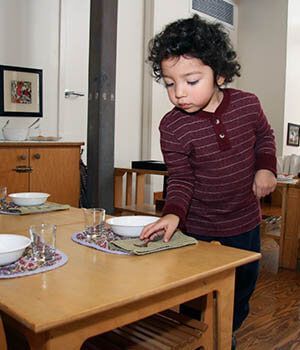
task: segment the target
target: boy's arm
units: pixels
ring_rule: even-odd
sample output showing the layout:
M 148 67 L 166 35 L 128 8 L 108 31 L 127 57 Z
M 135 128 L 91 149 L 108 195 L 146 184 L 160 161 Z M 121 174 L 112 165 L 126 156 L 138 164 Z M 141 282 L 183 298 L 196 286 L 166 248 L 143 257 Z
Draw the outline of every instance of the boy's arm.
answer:
M 194 172 L 189 161 L 188 152 L 171 131 L 161 125 L 160 127 L 161 143 L 161 148 L 166 166 L 167 164 L 168 173 L 167 196 L 165 205 L 163 209 L 163 215 L 173 214 L 180 218 L 179 227 L 184 228 L 185 219 L 191 202 L 195 181 Z
M 263 169 L 269 170 L 276 176 L 277 171 L 276 170 L 276 166 L 277 162 L 276 157 L 276 150 L 274 133 L 260 105 L 259 106 L 258 117 L 256 123 L 256 139 L 255 152 L 256 156 L 255 169 L 257 171 Z
M 267 195 L 275 190 L 277 182 L 276 179 L 276 166 L 277 162 L 276 157 L 276 150 L 274 134 L 260 105 L 259 106 L 260 110 L 259 110 L 257 122 L 256 127 L 256 142 L 255 151 L 256 157 L 255 168 L 256 172 L 253 184 L 253 191 L 255 195 L 259 198 Z

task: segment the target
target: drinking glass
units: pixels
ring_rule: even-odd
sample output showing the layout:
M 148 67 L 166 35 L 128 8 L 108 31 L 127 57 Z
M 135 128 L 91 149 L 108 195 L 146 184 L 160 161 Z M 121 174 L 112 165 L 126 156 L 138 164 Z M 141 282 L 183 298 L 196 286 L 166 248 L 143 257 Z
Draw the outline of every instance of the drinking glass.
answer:
M 33 256 L 35 260 L 44 262 L 55 259 L 56 245 L 56 225 L 52 224 L 45 224 L 43 223 L 39 225 L 30 225 L 29 231 L 32 243 L 32 248 Z
M 88 238 L 94 238 L 99 236 L 103 233 L 105 220 L 105 209 L 101 208 L 83 208 L 84 217 L 85 223 L 85 233 Z
M 7 187 L 3 186 L 0 186 L 0 208 L 2 209 L 6 209 L 7 207 L 6 201 L 7 193 Z

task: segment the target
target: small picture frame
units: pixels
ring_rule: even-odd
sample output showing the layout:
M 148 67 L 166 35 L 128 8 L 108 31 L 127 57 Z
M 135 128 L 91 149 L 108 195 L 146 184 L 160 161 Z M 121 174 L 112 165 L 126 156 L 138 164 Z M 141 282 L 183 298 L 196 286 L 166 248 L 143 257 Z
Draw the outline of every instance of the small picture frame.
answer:
M 43 109 L 43 103 L 42 99 L 43 95 L 42 91 L 43 81 L 42 82 L 43 77 L 42 70 L 40 69 L 0 65 L 0 116 L 21 117 L 42 117 Z
M 294 146 L 299 146 L 300 130 L 300 125 L 291 123 L 288 123 L 287 138 L 287 145 Z

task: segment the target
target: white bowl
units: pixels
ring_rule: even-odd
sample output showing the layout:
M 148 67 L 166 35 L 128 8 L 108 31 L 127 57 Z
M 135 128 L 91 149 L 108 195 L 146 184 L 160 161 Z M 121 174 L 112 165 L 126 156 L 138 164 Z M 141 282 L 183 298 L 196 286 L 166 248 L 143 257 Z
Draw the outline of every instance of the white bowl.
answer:
M 29 134 L 29 128 L 14 128 L 6 127 L 2 129 L 3 135 L 5 140 L 14 141 L 22 141 L 27 139 Z
M 126 216 L 114 217 L 107 220 L 106 221 L 110 226 L 114 233 L 118 235 L 130 237 L 138 237 L 142 231 L 143 227 L 158 220 L 159 218 L 160 217 L 150 216 L 142 216 L 136 215 L 134 216 Z
M 21 235 L 11 234 L 0 234 L 0 266 L 6 265 L 12 263 L 16 261 L 21 257 L 24 252 L 25 249 L 31 244 L 31 240 L 27 237 Z
M 20 193 L 14 193 L 7 195 L 12 199 L 13 203 L 19 206 L 32 206 L 44 204 L 50 195 L 46 193 L 34 192 L 22 192 Z

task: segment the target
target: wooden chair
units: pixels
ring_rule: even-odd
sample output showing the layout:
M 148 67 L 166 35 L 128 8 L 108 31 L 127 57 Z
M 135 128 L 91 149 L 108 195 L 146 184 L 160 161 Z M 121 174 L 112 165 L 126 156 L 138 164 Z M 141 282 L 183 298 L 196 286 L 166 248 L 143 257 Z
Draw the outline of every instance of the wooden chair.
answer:
M 164 171 L 150 170 L 135 169 L 119 168 L 115 168 L 114 175 L 114 201 L 115 215 L 120 215 L 128 213 L 143 215 L 153 215 L 160 216 L 161 212 L 155 208 L 154 204 L 145 203 L 145 197 L 146 177 L 150 175 L 155 175 L 166 176 L 168 172 Z

